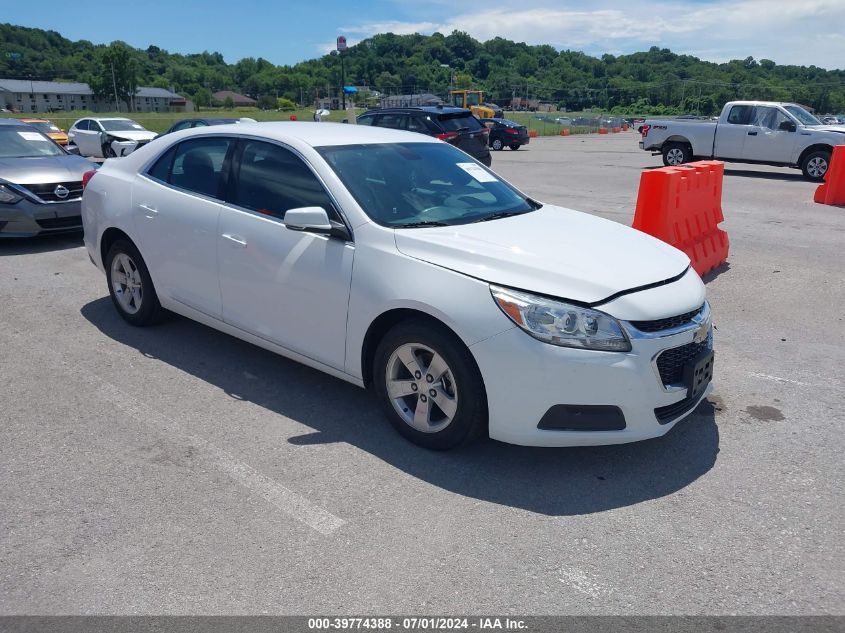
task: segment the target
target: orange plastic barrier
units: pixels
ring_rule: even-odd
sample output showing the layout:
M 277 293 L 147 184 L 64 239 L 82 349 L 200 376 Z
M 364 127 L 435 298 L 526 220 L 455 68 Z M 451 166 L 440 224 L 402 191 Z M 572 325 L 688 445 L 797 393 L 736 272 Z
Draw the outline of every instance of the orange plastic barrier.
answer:
M 292 121 L 297 121 L 297 116 L 295 115 L 290 115 L 289 120 Z
M 537 138 L 539 134 L 540 133 L 536 130 L 529 130 L 529 137 L 532 138 Z
M 565 128 L 560 130 L 560 135 L 563 136 L 569 136 L 571 133 L 570 129 Z
M 609 131 L 608 128 L 599 128 L 598 131 L 599 134 L 608 134 Z
M 845 205 L 845 145 L 834 146 L 828 169 L 824 177 L 824 182 L 817 189 L 814 195 L 814 201 L 818 203 L 830 205 Z
M 622 129 L 621 127 L 613 127 L 612 130 L 613 133 L 620 133 Z
M 717 225 L 724 220 L 721 204 L 724 164 L 720 161 L 699 161 L 680 166 L 663 168 L 642 172 L 633 227 L 651 235 L 685 252 L 689 257 L 696 272 L 702 276 L 727 261 L 729 249 L 728 234 Z

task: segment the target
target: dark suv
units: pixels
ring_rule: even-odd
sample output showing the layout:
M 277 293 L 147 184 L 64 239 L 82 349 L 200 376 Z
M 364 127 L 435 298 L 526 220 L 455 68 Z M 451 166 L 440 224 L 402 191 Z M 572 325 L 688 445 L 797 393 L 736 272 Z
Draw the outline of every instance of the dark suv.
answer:
M 444 106 L 388 108 L 368 111 L 357 117 L 357 124 L 404 130 L 433 136 L 454 145 L 487 166 L 491 165 L 492 160 L 488 145 L 489 131 L 468 109 Z

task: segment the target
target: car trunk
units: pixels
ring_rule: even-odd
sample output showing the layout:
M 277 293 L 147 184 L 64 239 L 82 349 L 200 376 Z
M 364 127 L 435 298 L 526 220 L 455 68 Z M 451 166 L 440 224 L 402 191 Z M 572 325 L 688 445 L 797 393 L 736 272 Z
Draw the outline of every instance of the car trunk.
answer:
M 474 116 L 464 113 L 445 113 L 438 116 L 438 121 L 445 133 L 438 136 L 454 145 L 465 152 L 477 158 L 482 158 L 489 155 L 487 144 L 489 132 Z

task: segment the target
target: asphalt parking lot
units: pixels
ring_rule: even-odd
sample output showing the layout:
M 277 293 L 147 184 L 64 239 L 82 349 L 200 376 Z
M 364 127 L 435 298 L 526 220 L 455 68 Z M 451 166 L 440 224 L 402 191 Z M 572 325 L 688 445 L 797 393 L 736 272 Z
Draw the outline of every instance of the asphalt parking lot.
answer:
M 151 329 L 134 329 L 122 322 L 109 302 L 104 277 L 91 265 L 77 235 L 0 244 L 0 614 L 373 614 L 377 613 L 648 614 L 842 614 L 845 602 L 843 562 L 843 367 L 845 363 L 844 209 L 813 204 L 813 188 L 797 170 L 727 165 L 723 204 L 731 246 L 729 265 L 706 279 L 716 327 L 716 390 L 695 414 L 661 439 L 610 448 L 524 449 L 487 440 L 449 454 L 427 452 L 404 441 L 390 427 L 367 392 L 180 317 Z M 637 148 L 634 134 L 536 139 L 524 150 L 495 152 L 493 168 L 534 197 L 631 224 L 640 172 L 661 162 Z

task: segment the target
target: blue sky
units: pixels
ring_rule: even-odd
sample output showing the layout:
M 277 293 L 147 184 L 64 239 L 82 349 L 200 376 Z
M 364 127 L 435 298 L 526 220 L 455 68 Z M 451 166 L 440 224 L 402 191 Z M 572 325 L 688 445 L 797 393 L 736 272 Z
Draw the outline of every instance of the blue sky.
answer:
M 783 64 L 813 64 L 826 68 L 845 68 L 845 0 L 606 0 L 599 5 L 579 0 L 494 0 L 483 10 L 478 3 L 459 3 L 452 0 L 324 0 L 274 3 L 251 0 L 206 0 L 202 2 L 149 0 L 142 3 L 84 0 L 73 3 L 42 0 L 36 9 L 19 2 L 5 1 L 0 21 L 54 30 L 69 38 L 106 43 L 118 38 L 143 49 L 151 43 L 173 52 L 219 51 L 229 63 L 248 56 L 263 57 L 277 64 L 290 64 L 318 56 L 331 48 L 337 35 L 344 34 L 352 43 L 378 32 L 402 33 L 465 30 L 481 41 L 499 36 L 518 41 L 581 50 L 594 55 L 631 53 L 656 45 L 714 61 L 748 57 L 767 58 Z

